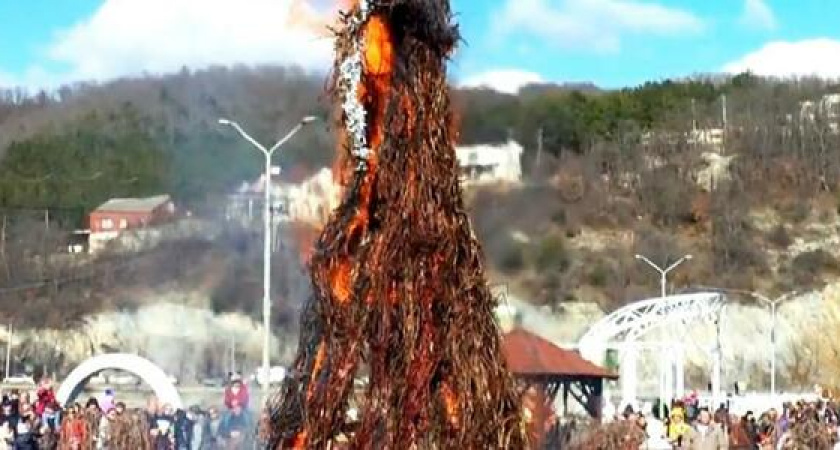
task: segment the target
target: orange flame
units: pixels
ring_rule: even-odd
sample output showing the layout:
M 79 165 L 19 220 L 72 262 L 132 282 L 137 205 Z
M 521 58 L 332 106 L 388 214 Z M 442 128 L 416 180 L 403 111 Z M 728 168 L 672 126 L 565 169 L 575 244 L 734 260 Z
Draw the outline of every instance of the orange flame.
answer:
M 334 269 L 331 277 L 332 289 L 334 296 L 339 304 L 345 304 L 350 300 L 352 293 L 352 266 L 348 260 L 344 259 L 339 262 Z
M 303 430 L 296 435 L 293 439 L 291 444 L 291 448 L 295 450 L 301 450 L 307 448 L 307 442 L 308 434 L 306 430 Z
M 380 17 L 375 16 L 370 19 L 367 24 L 364 31 L 364 46 L 365 52 L 364 56 L 365 68 L 365 72 L 370 75 L 384 75 L 392 73 L 393 61 L 393 46 L 391 40 L 391 34 L 385 21 Z
M 377 151 L 385 140 L 385 124 L 386 100 L 390 94 L 391 81 L 390 76 L 393 70 L 394 51 L 391 33 L 386 23 L 381 17 L 372 16 L 363 28 L 363 80 L 358 90 L 358 100 L 369 108 L 368 131 L 368 139 L 371 151 L 367 161 L 367 171 L 360 187 L 360 204 L 355 215 L 348 226 L 347 236 L 360 236 L 369 223 L 368 208 L 370 202 L 377 163 Z M 351 299 L 353 279 L 352 274 L 352 262 L 346 259 L 340 259 L 330 274 L 330 285 L 335 299 L 340 304 L 345 304 Z M 336 178 L 347 179 L 346 174 L 341 174 Z M 345 162 L 344 169 L 349 171 L 350 165 Z
M 320 341 L 313 366 L 313 378 L 317 376 L 317 373 L 322 369 L 323 365 L 326 355 L 326 346 L 324 341 Z
M 458 399 L 454 391 L 448 383 L 443 383 L 441 389 L 441 393 L 447 417 L 450 423 L 453 427 L 457 427 L 459 421 L 458 417 L 459 411 Z
M 388 289 L 387 294 L 388 300 L 391 305 L 395 305 L 398 303 L 399 299 L 399 294 L 396 288 L 392 286 Z M 368 302 L 372 304 L 372 299 Z
M 325 343 L 322 339 L 318 347 L 311 374 L 310 379 L 310 383 L 307 388 L 307 393 L 306 393 L 308 402 L 313 397 L 316 385 L 314 381 L 318 376 L 323 366 L 326 355 L 326 347 Z
M 312 369 L 310 380 L 306 393 L 307 401 L 311 401 L 315 391 L 316 383 L 314 382 L 323 367 L 326 356 L 326 345 L 323 339 L 322 339 L 318 346 Z M 299 433 L 294 436 L 291 443 L 291 448 L 296 450 L 307 448 L 308 440 L 308 432 L 306 428 L 303 428 Z

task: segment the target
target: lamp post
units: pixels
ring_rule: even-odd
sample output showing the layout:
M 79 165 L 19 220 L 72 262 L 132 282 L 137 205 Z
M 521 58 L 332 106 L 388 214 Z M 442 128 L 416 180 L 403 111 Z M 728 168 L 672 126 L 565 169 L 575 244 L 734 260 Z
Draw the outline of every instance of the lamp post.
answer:
M 685 261 L 691 260 L 693 256 L 689 254 L 684 256 L 666 268 L 662 269 L 648 258 L 636 253 L 635 258 L 646 263 L 657 271 L 660 275 L 661 298 L 665 298 L 667 295 L 667 274 L 676 268 Z
M 766 304 L 770 305 L 771 313 L 771 347 L 772 347 L 770 383 L 771 396 L 775 398 L 776 394 L 776 377 L 777 343 L 776 332 L 777 322 L 777 306 L 783 302 L 798 294 L 795 292 L 789 292 L 771 300 L 770 298 L 754 292 L 750 292 L 750 295 L 756 299 Z
M 775 381 L 777 353 L 777 341 L 776 337 L 777 333 L 776 329 L 777 325 L 777 313 L 778 305 L 797 295 L 799 292 L 793 291 L 784 294 L 774 299 L 771 299 L 761 294 L 750 291 L 734 289 L 708 288 L 714 290 L 748 295 L 756 299 L 765 304 L 769 305 L 771 310 L 771 357 L 771 376 L 770 382 L 771 396 L 775 397 L 776 393 L 776 385 Z
M 662 365 L 666 368 L 661 381 L 660 394 L 661 400 L 660 404 L 662 408 L 665 402 L 670 402 L 670 398 L 673 394 L 672 389 L 674 388 L 673 384 L 674 368 L 673 359 L 674 355 L 670 354 L 672 352 L 665 351 L 661 353 L 664 360 Z M 660 294 L 662 299 L 667 298 L 667 274 L 686 261 L 690 260 L 694 257 L 689 254 L 682 257 L 672 264 L 664 269 L 660 267 L 648 258 L 636 253 L 635 258 L 646 263 L 654 269 L 660 274 Z M 684 389 L 684 381 L 682 365 L 682 355 L 680 355 L 680 367 L 676 368 L 677 373 L 676 390 L 681 394 Z
M 247 141 L 263 153 L 265 160 L 265 174 L 263 215 L 264 229 L 264 240 L 263 295 L 263 321 L 264 333 L 262 363 L 264 381 L 262 386 L 263 392 L 263 403 L 267 402 L 270 384 L 270 347 L 271 335 L 270 324 L 271 304 L 270 293 L 271 285 L 270 281 L 271 265 L 271 191 L 272 157 L 275 151 L 279 149 L 305 126 L 317 120 L 315 116 L 306 116 L 283 137 L 270 148 L 265 147 L 247 133 L 243 129 L 237 122 L 222 118 L 218 120 L 219 124 L 232 127 Z
M 712 377 L 712 388 L 713 406 L 718 405 L 721 399 L 722 352 L 721 337 L 721 329 L 722 309 L 718 313 L 714 323 L 715 327 L 715 341 Z

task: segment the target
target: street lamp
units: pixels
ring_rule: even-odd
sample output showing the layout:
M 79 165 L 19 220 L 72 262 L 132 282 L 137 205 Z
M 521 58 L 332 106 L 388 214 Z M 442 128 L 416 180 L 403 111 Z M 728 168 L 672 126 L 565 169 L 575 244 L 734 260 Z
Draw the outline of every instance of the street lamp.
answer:
M 264 253 L 263 290 L 263 316 L 264 336 L 262 360 L 263 374 L 263 402 L 267 402 L 270 384 L 270 345 L 271 337 L 270 322 L 271 306 L 270 293 L 271 285 L 270 281 L 271 265 L 271 197 L 272 155 L 304 127 L 318 120 L 315 116 L 305 116 L 288 133 L 268 149 L 247 133 L 243 129 L 237 122 L 222 118 L 218 120 L 218 124 L 232 127 L 247 141 L 262 152 L 265 158 L 265 173 L 263 219 L 264 225 Z
M 771 311 L 771 344 L 772 348 L 771 365 L 771 396 L 775 397 L 776 393 L 776 385 L 775 381 L 776 376 L 777 344 L 776 334 L 777 320 L 777 309 L 778 305 L 797 295 L 796 291 L 789 292 L 771 300 L 771 299 L 761 294 L 755 292 L 735 289 L 713 288 L 708 288 L 710 289 L 725 292 L 737 293 L 751 296 L 763 303 L 770 305 Z
M 676 268 L 681 264 L 686 261 L 693 259 L 693 255 L 689 254 L 684 256 L 668 267 L 663 269 L 646 257 L 636 253 L 635 258 L 646 263 L 660 273 L 661 297 L 664 298 L 667 296 L 667 274 Z
M 776 397 L 776 371 L 777 349 L 776 329 L 777 325 L 777 305 L 789 299 L 797 294 L 796 292 L 789 292 L 771 300 L 770 298 L 754 292 L 750 292 L 749 294 L 756 299 L 766 304 L 770 305 L 771 311 L 771 344 L 772 348 L 771 367 L 771 377 L 770 381 L 771 385 L 771 396 Z
M 684 387 L 683 355 L 679 351 L 674 354 L 669 354 L 672 352 L 662 352 L 662 367 L 667 369 L 660 380 L 661 384 L 660 391 L 660 408 L 664 408 L 663 402 L 670 402 L 672 394 L 671 389 L 675 389 L 679 395 L 683 395 Z M 657 271 L 660 275 L 660 292 L 662 300 L 667 297 L 667 274 L 686 261 L 690 260 L 694 257 L 690 254 L 682 257 L 665 269 L 661 268 L 648 258 L 636 253 L 635 258 L 646 263 Z M 675 388 L 673 379 L 675 369 L 677 377 Z M 673 358 L 679 358 L 678 361 Z

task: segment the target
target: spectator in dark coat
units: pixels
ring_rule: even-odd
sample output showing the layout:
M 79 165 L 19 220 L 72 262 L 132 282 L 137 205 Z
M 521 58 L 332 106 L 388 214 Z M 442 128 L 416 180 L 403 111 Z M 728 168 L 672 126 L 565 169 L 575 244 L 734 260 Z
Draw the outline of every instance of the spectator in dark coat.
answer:
M 20 403 L 20 416 L 14 428 L 14 450 L 37 450 L 40 426 L 40 423 L 31 405 L 27 403 Z
M 187 417 L 187 413 L 185 411 L 178 409 L 175 414 L 174 426 L 175 438 L 175 446 L 176 450 L 191 450 L 193 434 L 193 422 Z
M 227 412 L 223 418 L 219 428 L 219 433 L 228 448 L 239 448 L 247 443 L 254 428 L 254 424 L 248 412 L 234 400 L 231 410 Z
M 222 418 L 219 412 L 215 407 L 211 407 L 207 412 L 204 422 L 202 435 L 201 450 L 215 450 L 220 448 L 220 433 Z

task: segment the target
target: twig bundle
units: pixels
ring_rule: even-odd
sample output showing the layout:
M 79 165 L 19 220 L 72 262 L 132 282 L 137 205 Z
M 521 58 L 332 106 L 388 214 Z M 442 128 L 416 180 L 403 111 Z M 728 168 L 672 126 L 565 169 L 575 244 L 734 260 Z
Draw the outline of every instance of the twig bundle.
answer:
M 833 448 L 833 436 L 829 433 L 825 424 L 815 420 L 806 420 L 795 423 L 790 430 L 790 436 L 787 442 L 786 448 L 794 450 L 829 450 Z
M 445 64 L 458 39 L 448 0 L 363 0 L 344 19 L 344 26 L 337 34 L 337 60 L 331 89 L 341 107 L 340 120 L 346 141 L 340 167 L 346 181 L 346 195 L 319 237 L 311 262 L 313 295 L 303 312 L 298 355 L 293 369 L 298 376 L 288 378 L 271 409 L 270 448 L 326 448 L 342 441 L 350 448 L 405 449 L 457 448 L 462 449 L 526 448 L 527 440 L 520 414 L 520 400 L 500 350 L 500 332 L 492 314 L 496 303 L 486 283 L 480 248 L 464 208 L 454 147 L 455 136 Z M 355 419 L 347 411 L 352 407 L 357 413 Z M 354 387 L 362 379 L 363 388 Z
M 150 427 L 147 417 L 144 411 L 140 410 L 133 410 L 131 411 L 126 411 L 123 415 L 119 416 L 111 423 L 110 438 L 110 448 L 119 449 L 133 449 L 142 450 L 151 449 L 152 445 L 149 431 Z

